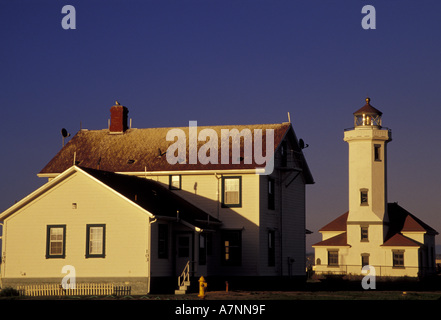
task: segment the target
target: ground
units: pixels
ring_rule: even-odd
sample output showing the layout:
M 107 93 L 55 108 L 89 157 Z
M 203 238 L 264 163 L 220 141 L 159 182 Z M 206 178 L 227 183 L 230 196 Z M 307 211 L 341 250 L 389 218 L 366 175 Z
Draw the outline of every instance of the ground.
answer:
M 153 293 L 137 296 L 132 295 L 118 296 L 65 296 L 43 297 L 2 297 L 1 299 L 32 300 L 161 300 L 176 301 L 219 300 L 261 300 L 273 300 L 361 300 L 439 300 L 441 303 L 441 277 L 437 276 L 426 281 L 419 281 L 407 279 L 404 281 L 376 281 L 375 288 L 363 289 L 360 280 L 345 280 L 341 277 L 323 279 L 319 281 L 307 281 L 303 287 L 299 290 L 241 290 L 237 288 L 232 288 L 221 290 L 216 289 L 211 291 L 209 283 L 206 290 L 204 299 L 199 298 L 199 292 L 194 291 L 183 295 Z
M 271 301 L 278 300 L 282 301 L 291 300 L 439 300 L 441 303 L 441 289 L 436 291 L 380 291 L 376 290 L 340 291 L 232 291 L 228 292 L 222 291 L 207 291 L 204 299 L 199 298 L 198 293 L 191 293 L 183 295 L 165 294 L 152 294 L 140 296 L 91 296 L 85 297 L 73 296 L 51 297 L 18 297 L 13 299 L 24 300 L 112 300 L 116 301 L 123 300 L 145 300 L 178 301 L 219 300 L 231 301 L 248 300 Z M 12 298 L 2 298 L 6 300 Z

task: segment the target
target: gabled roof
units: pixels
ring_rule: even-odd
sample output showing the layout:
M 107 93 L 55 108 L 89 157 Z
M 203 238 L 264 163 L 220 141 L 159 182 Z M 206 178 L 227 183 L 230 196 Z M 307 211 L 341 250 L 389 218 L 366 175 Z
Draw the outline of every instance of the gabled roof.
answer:
M 400 246 L 407 246 L 405 247 L 412 246 L 422 246 L 422 244 L 414 240 L 404 236 L 402 234 L 398 233 L 397 233 L 385 241 L 381 246 L 395 246 L 393 247 Z
M 396 203 L 387 203 L 388 207 L 389 227 L 385 242 L 383 245 L 388 246 L 417 246 L 421 245 L 417 242 L 402 235 L 402 233 L 411 232 L 421 232 L 433 235 L 439 234 L 438 232 L 400 206 Z M 346 232 L 347 228 L 347 220 L 349 212 L 346 212 L 329 223 L 320 229 L 320 232 L 325 231 Z M 327 243 L 342 243 L 342 234 L 318 243 L 313 246 L 336 245 Z
M 350 212 L 346 212 L 320 229 L 319 232 L 326 231 L 346 231 L 347 229 L 347 223 L 348 213 Z
M 388 203 L 388 214 L 390 227 L 389 228 L 389 232 L 387 238 L 392 237 L 395 233 L 402 232 L 425 232 L 429 234 L 438 234 L 438 232 L 418 218 L 400 206 L 396 203 Z
M 297 158 L 297 165 L 301 167 L 306 183 L 313 183 L 313 179 L 293 129 L 290 123 L 277 124 L 212 126 L 197 126 L 198 133 L 204 129 L 213 129 L 218 135 L 218 164 L 201 164 L 198 160 L 197 164 L 189 164 L 189 127 L 173 128 L 161 128 L 129 129 L 121 134 L 111 134 L 108 129 L 98 130 L 80 130 L 55 156 L 40 172 L 38 176 L 48 176 L 58 174 L 68 169 L 73 163 L 84 168 L 89 168 L 122 173 L 197 170 L 235 170 L 263 168 L 265 164 L 256 164 L 253 157 L 251 164 L 245 164 L 243 160 L 238 164 L 232 164 L 232 151 L 231 142 L 229 149 L 230 159 L 229 164 L 221 164 L 222 138 L 221 129 L 231 130 L 236 129 L 240 132 L 244 129 L 250 129 L 252 138 L 255 129 L 262 129 L 262 151 L 266 151 L 266 133 L 268 129 L 274 129 L 274 152 L 278 149 L 282 140 L 286 137 L 291 140 L 294 146 L 294 154 Z M 176 141 L 167 141 L 167 133 L 173 129 L 180 129 L 186 134 L 186 163 L 170 164 L 166 158 L 166 150 Z M 240 148 L 242 157 L 244 151 L 243 140 L 241 139 Z M 197 141 L 198 149 L 207 142 Z
M 3 220 L 39 197 L 75 173 L 83 174 L 95 180 L 104 185 L 135 206 L 142 209 L 152 218 L 167 218 L 179 220 L 184 223 L 192 227 L 204 228 L 212 224 L 220 224 L 219 220 L 213 217 L 208 213 L 197 207 L 154 180 L 119 174 L 87 168 L 81 168 L 76 166 L 72 166 L 56 177 L 35 191 L 0 214 L 0 221 Z
M 325 240 L 319 242 L 311 246 L 314 246 L 312 247 L 319 246 L 350 246 L 347 242 L 347 234 L 348 233 L 344 232 L 340 234 Z

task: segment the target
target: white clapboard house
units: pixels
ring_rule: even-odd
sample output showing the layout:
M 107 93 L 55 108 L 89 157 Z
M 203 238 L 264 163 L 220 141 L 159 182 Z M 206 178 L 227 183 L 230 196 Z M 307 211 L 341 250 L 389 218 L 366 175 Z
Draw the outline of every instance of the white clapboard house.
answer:
M 217 284 L 252 285 L 258 288 L 268 283 L 288 283 L 286 279 L 305 280 L 305 186 L 314 182 L 299 142 L 291 123 L 256 125 L 168 128 L 131 128 L 126 107 L 115 105 L 110 109 L 111 115 L 108 128 L 100 130 L 79 130 L 37 175 L 48 180 L 44 185 L 2 213 L 0 219 L 3 224 L 1 279 L 3 287 L 47 283 L 59 284 L 66 274 L 62 272 L 64 266 L 73 266 L 76 283 L 112 283 L 116 285 L 130 286 L 132 294 L 143 294 L 155 291 L 184 292 L 189 283 L 197 285 L 197 279 L 202 275 L 212 288 Z M 221 130 L 237 130 L 242 133 L 261 130 L 264 143 L 267 132 L 272 131 L 274 136 L 274 169 L 270 175 L 256 173 L 263 168 L 254 162 L 245 161 L 247 140 L 241 139 L 239 153 L 234 154 L 232 142 L 229 151 L 229 164 L 222 163 L 220 151 L 218 163 L 189 163 L 189 141 L 181 160 L 173 164 L 168 161 L 166 151 L 175 143 L 166 136 L 173 129 L 179 129 L 187 135 L 187 142 L 192 130 L 210 129 L 221 137 Z M 222 147 L 220 138 L 212 147 Z M 198 141 L 198 150 L 204 146 L 204 141 Z

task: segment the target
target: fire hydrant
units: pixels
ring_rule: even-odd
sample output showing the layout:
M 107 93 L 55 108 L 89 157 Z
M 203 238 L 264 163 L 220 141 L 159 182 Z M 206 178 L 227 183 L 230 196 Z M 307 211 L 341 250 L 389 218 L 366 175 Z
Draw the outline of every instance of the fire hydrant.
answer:
M 205 288 L 207 287 L 207 283 L 202 275 L 199 280 L 199 293 L 198 297 L 202 299 L 206 298 L 205 297 Z

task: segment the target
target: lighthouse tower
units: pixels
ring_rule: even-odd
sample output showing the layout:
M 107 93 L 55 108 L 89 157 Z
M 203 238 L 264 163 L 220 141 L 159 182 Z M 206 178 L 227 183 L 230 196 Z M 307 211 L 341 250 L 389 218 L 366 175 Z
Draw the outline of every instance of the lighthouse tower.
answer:
M 349 210 L 347 222 L 348 232 L 348 243 L 370 242 L 370 244 L 381 245 L 384 239 L 388 222 L 387 209 L 387 143 L 391 141 L 391 131 L 382 127 L 382 112 L 371 106 L 370 99 L 366 97 L 366 104 L 354 113 L 354 128 L 349 129 L 344 132 L 344 140 L 349 144 Z

